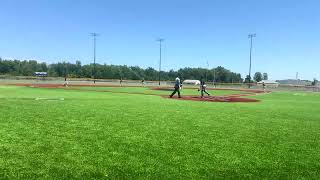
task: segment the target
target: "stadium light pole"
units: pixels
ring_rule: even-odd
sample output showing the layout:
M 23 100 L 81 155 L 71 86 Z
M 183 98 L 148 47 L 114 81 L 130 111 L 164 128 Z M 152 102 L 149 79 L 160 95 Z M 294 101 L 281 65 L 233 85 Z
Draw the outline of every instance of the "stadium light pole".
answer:
M 93 56 L 94 64 L 93 71 L 92 75 L 94 80 L 94 85 L 95 83 L 96 79 L 95 81 L 96 69 L 96 37 L 100 35 L 96 33 L 91 33 L 92 38 L 93 36 L 94 45 L 93 52 Z
M 207 64 L 206 77 L 206 82 L 208 82 L 208 78 L 207 78 L 209 70 L 209 63 L 207 59 L 206 64 Z
M 215 88 L 216 87 L 215 83 L 216 85 L 216 68 L 213 68 L 214 72 L 213 84 Z
M 252 42 L 254 37 L 256 37 L 256 36 L 255 32 L 254 34 L 250 34 L 249 33 L 248 38 L 250 38 L 250 56 L 249 71 L 249 82 L 248 86 L 250 89 L 251 85 L 251 70 L 252 56 Z
M 162 42 L 165 40 L 162 38 L 158 38 L 157 41 L 159 41 L 160 54 L 159 67 L 159 87 L 161 83 L 160 84 L 161 78 L 161 68 L 162 54 Z

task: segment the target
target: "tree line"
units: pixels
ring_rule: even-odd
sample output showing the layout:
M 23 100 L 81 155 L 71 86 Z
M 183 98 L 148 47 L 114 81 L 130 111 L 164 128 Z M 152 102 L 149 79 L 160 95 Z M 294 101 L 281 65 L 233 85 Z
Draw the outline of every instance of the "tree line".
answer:
M 0 75 L 25 76 L 33 76 L 35 72 L 47 72 L 50 77 L 84 78 L 109 79 L 138 80 L 149 80 L 156 81 L 159 77 L 159 71 L 151 67 L 144 69 L 137 66 L 116 65 L 96 64 L 88 64 L 82 65 L 80 61 L 76 61 L 75 63 L 65 62 L 61 62 L 49 64 L 32 60 L 5 60 L 0 58 Z M 201 77 L 208 81 L 212 82 L 213 81 L 221 83 L 242 83 L 243 79 L 239 73 L 233 72 L 223 67 L 219 66 L 211 69 L 199 68 L 190 68 L 188 67 L 177 70 L 161 71 L 161 80 L 174 80 L 178 76 L 182 79 L 200 79 Z

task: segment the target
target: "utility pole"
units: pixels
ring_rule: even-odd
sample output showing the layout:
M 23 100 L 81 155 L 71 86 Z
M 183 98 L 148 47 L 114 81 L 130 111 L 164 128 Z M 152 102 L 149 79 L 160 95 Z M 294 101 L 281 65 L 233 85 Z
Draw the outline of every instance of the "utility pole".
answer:
M 160 54 L 159 67 L 159 85 L 160 87 L 161 75 L 161 68 L 162 54 L 162 42 L 165 40 L 162 38 L 158 38 L 157 41 L 159 41 Z
M 215 82 L 216 80 L 216 68 L 213 68 L 213 74 L 214 72 L 213 77 L 213 84 L 215 88 L 216 86 Z
M 67 72 L 68 74 L 67 70 L 67 66 L 66 62 L 63 62 L 64 68 L 64 77 L 65 75 L 64 82 L 64 86 L 67 87 Z
M 206 82 L 208 82 L 207 76 L 209 69 L 209 64 L 208 60 L 206 61 L 207 65 L 206 76 Z
M 93 36 L 94 45 L 93 52 L 94 50 L 93 55 L 94 64 L 92 76 L 94 80 L 94 85 L 96 81 L 95 79 L 96 77 L 95 78 L 96 74 L 96 37 L 100 35 L 96 33 L 91 33 L 91 36 Z
M 251 70 L 252 56 L 252 43 L 253 37 L 256 37 L 256 34 L 250 34 L 249 33 L 248 38 L 250 38 L 250 43 L 251 41 L 250 46 L 250 57 L 249 72 L 249 84 L 248 86 L 250 89 L 251 85 Z

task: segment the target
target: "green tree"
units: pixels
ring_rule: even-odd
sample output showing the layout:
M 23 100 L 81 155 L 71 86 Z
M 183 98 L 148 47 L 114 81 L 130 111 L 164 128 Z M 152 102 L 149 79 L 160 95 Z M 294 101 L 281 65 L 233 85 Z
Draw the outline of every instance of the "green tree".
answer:
M 268 80 L 268 74 L 267 73 L 263 73 L 263 80 Z
M 312 86 L 316 86 L 318 82 L 319 81 L 315 78 L 314 77 L 312 84 Z
M 249 75 L 247 75 L 245 79 L 244 83 L 247 83 L 252 82 L 252 81 Z M 249 82 L 249 80 L 250 80 L 250 81 Z
M 254 76 L 254 79 L 256 82 L 260 82 L 262 79 L 262 73 L 260 72 L 256 72 Z
M 71 63 L 67 61 L 49 64 L 37 62 L 36 60 L 22 60 L 24 61 L 16 60 L 8 60 L 0 59 L 0 74 L 10 75 L 17 76 L 21 75 L 24 76 L 31 76 L 37 71 L 41 71 L 48 72 L 48 75 L 54 77 L 72 77 L 91 78 L 93 74 L 93 64 L 82 65 L 80 61 L 76 61 L 75 63 Z M 219 66 L 219 67 L 210 70 L 203 68 L 192 68 L 188 67 L 182 68 L 176 71 L 172 70 L 168 71 L 161 71 L 161 80 L 168 80 L 173 81 L 178 75 L 182 80 L 187 79 L 198 79 L 207 77 L 207 80 L 213 80 L 215 76 L 216 82 L 228 83 L 233 82 L 237 82 L 242 81 L 241 75 Z M 136 66 L 116 65 L 96 64 L 96 78 L 111 79 L 126 79 L 139 80 L 143 79 L 148 80 L 158 80 L 158 71 L 151 67 L 144 69 L 140 67 Z

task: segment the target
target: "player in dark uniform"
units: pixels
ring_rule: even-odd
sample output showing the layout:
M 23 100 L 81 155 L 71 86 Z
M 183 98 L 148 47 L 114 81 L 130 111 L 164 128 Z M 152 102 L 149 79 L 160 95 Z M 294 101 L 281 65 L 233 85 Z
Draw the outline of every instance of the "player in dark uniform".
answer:
M 67 87 L 68 87 L 69 82 L 67 80 L 67 76 L 65 76 L 64 82 L 64 86 Z
M 122 82 L 123 82 L 122 78 L 120 78 L 120 86 L 122 86 Z
M 175 79 L 175 83 L 174 90 L 170 96 L 171 99 L 175 93 L 178 93 L 178 97 L 181 98 L 180 91 L 180 90 L 182 86 L 180 79 L 178 77 Z
M 209 97 L 210 95 L 206 90 L 206 85 L 204 80 L 202 79 L 204 78 L 201 78 L 200 83 L 200 87 L 199 91 L 201 91 L 201 98 L 203 98 L 203 94 L 206 93 Z

